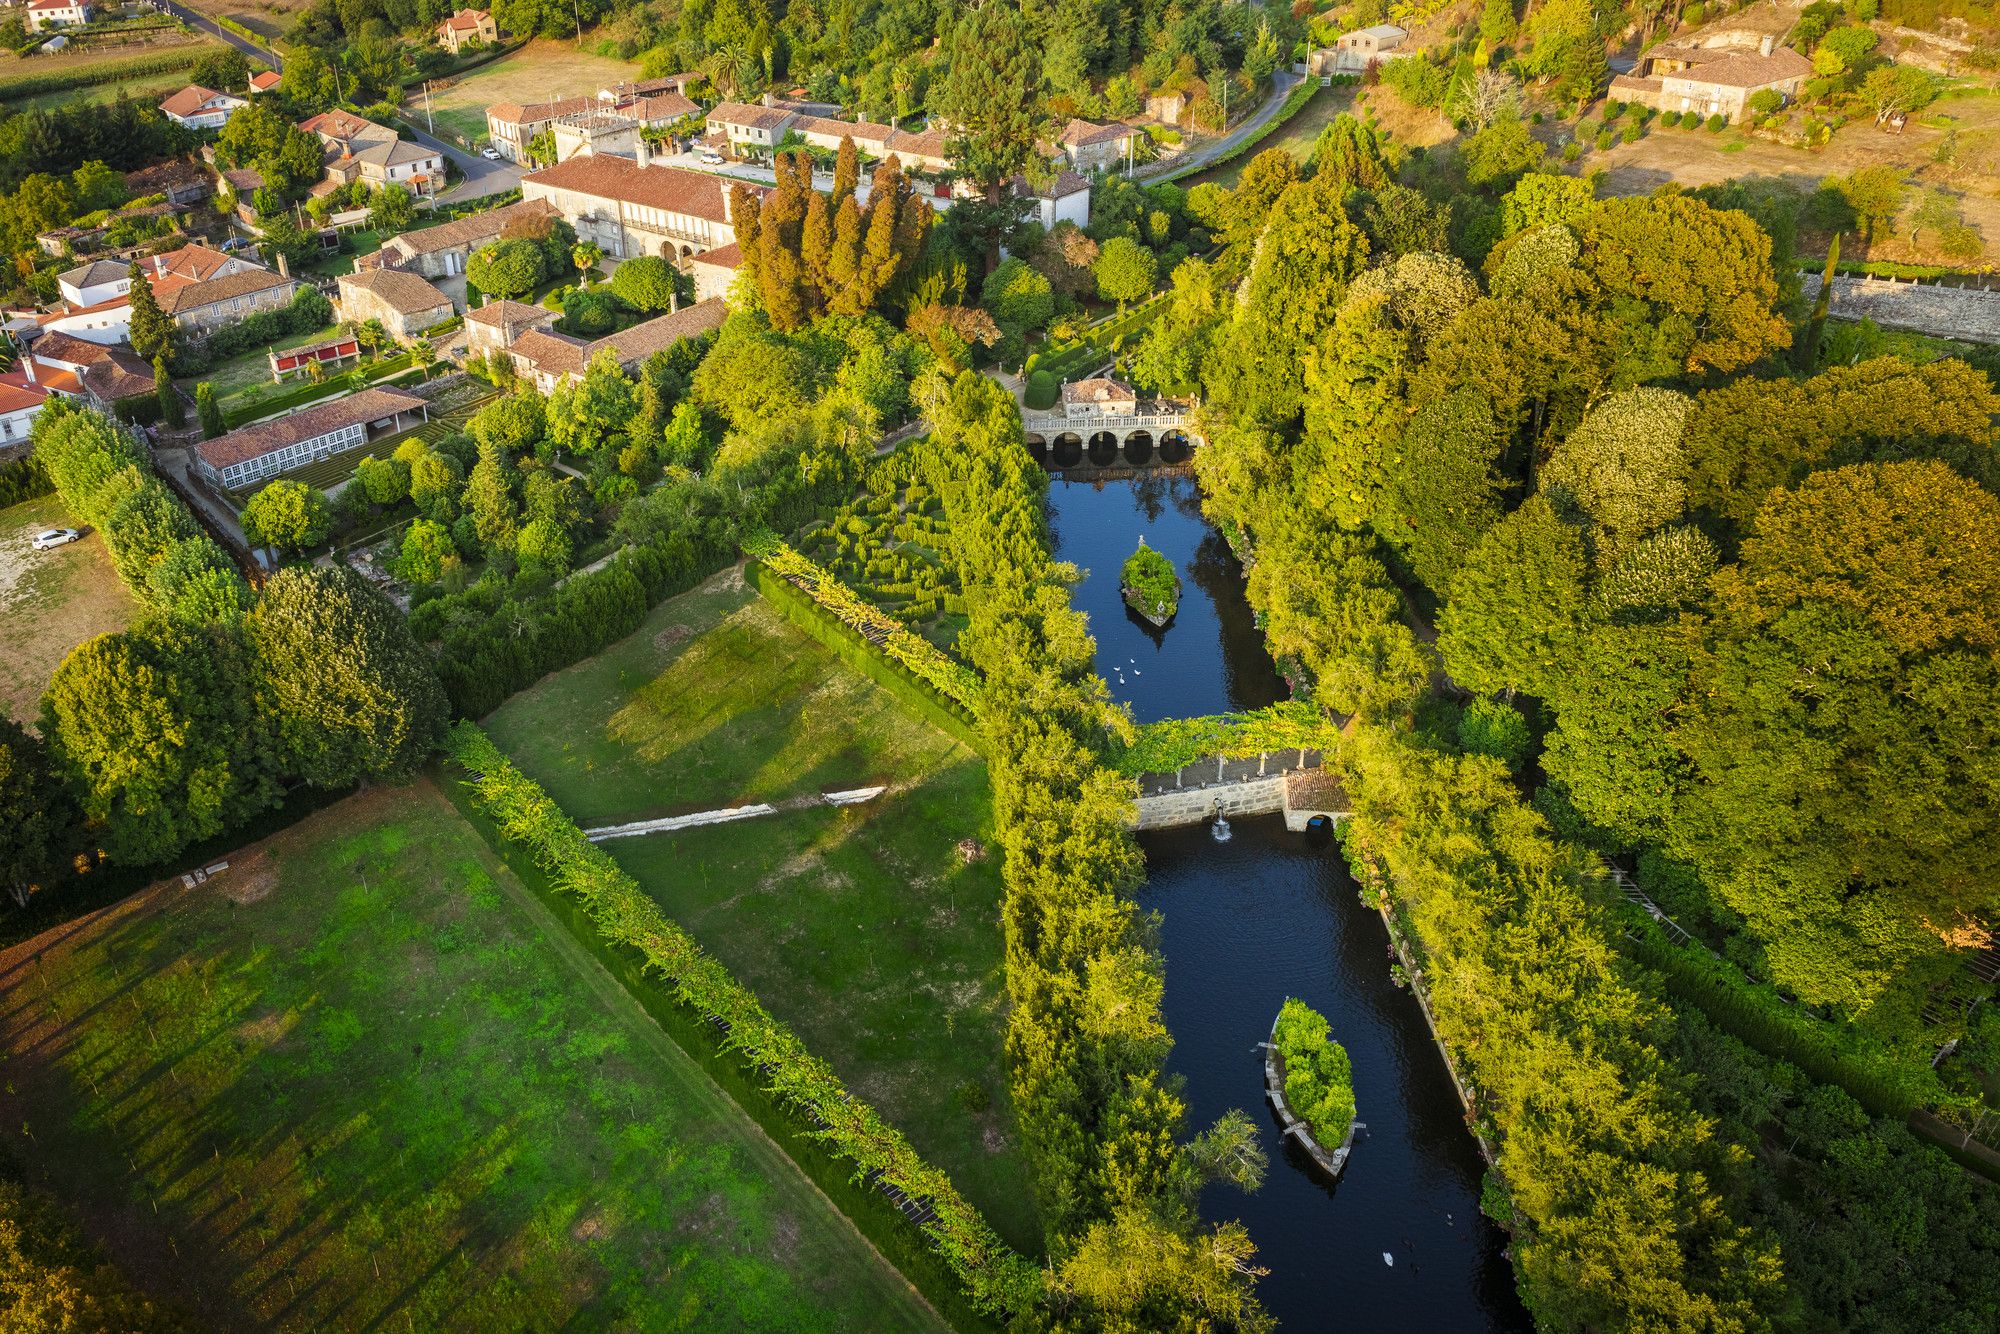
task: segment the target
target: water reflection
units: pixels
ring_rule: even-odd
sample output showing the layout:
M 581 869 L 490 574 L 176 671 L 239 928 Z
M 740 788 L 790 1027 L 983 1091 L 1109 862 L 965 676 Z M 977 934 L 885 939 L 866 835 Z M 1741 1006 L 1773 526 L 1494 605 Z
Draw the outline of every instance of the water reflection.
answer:
M 1501 1251 L 1505 1238 L 1476 1211 L 1482 1166 L 1452 1088 L 1413 999 L 1389 980 L 1386 930 L 1360 901 L 1330 836 L 1288 834 L 1277 817 L 1234 819 L 1229 840 L 1218 842 L 1209 823 L 1140 836 L 1149 871 L 1141 902 L 1162 915 L 1161 942 L 1167 961 L 1166 1018 L 1177 1042 L 1169 1069 L 1183 1079 L 1194 1125 L 1205 1126 L 1233 1106 L 1251 1113 L 1272 1162 L 1267 1182 L 1255 1196 L 1216 1186 L 1202 1202 L 1206 1218 L 1241 1218 L 1272 1272 L 1260 1284 L 1261 1297 L 1287 1330 L 1408 1331 L 1528 1328 Z M 1054 480 L 1049 514 L 1059 556 L 1088 570 L 1073 599 L 1090 616 L 1103 676 L 1140 722 L 1262 706 L 1286 695 L 1243 595 L 1243 573 L 1223 540 L 1200 516 L 1198 489 L 1190 477 L 1154 470 L 1123 480 Z M 1370 1127 L 1337 1186 L 1278 1133 L 1276 1116 L 1264 1099 L 1259 1044 L 1288 994 L 1325 1012 L 1353 1062 L 1360 1119 Z M 1118 571 L 1141 537 L 1172 560 L 1185 581 L 1180 613 L 1164 633 L 1129 614 L 1118 591 Z

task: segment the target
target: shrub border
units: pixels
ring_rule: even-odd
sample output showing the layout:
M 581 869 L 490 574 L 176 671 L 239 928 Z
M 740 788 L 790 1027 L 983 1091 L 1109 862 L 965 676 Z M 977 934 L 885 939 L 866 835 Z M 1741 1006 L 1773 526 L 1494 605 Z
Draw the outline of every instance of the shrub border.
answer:
M 549 888 L 575 900 L 596 941 L 631 966 L 622 973 L 665 983 L 642 988 L 672 998 L 689 1015 L 716 1028 L 715 1055 L 734 1055 L 744 1077 L 756 1071 L 769 1104 L 799 1122 L 793 1131 L 853 1165 L 852 1183 L 874 1178 L 930 1205 L 934 1217 L 918 1226 L 975 1311 L 989 1317 L 1029 1311 L 1041 1300 L 1044 1284 L 1036 1265 L 1007 1246 L 942 1172 L 928 1163 L 871 1105 L 854 1097 L 828 1063 L 813 1056 L 794 1032 L 776 1018 L 596 844 L 473 723 L 459 722 L 450 729 L 444 747 L 448 759 L 468 775 L 463 783 L 468 803 L 491 821 L 497 833 L 541 870 Z

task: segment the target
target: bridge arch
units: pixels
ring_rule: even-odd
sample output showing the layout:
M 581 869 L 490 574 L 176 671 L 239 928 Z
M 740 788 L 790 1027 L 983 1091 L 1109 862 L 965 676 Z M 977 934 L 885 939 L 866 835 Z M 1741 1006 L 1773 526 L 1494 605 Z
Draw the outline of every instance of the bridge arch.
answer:
M 1108 466 L 1118 458 L 1118 442 L 1115 433 L 1105 430 L 1093 433 L 1087 445 L 1086 454 L 1091 464 L 1098 467 Z
M 1082 438 L 1074 432 L 1066 431 L 1059 434 L 1052 443 L 1051 458 L 1056 466 L 1062 468 L 1072 467 L 1081 462 L 1084 452 L 1084 446 Z
M 1158 454 L 1161 461 L 1170 464 L 1178 464 L 1186 462 L 1192 453 L 1192 442 L 1185 432 L 1177 428 L 1164 432 L 1160 438 L 1158 446 Z
M 1125 461 L 1134 466 L 1142 466 L 1150 460 L 1154 451 L 1153 437 L 1150 432 L 1142 429 L 1130 432 L 1126 437 L 1122 451 Z
M 1049 462 L 1050 448 L 1048 441 L 1039 433 L 1029 432 L 1024 435 L 1024 443 L 1032 459 L 1039 465 L 1045 465 Z

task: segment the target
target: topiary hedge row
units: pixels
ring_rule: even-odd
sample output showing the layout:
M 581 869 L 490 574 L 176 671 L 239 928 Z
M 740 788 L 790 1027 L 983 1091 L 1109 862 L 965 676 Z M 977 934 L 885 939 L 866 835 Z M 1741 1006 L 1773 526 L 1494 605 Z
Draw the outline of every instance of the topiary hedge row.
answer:
M 810 1133 L 855 1166 L 857 1175 L 872 1174 L 931 1208 L 933 1217 L 919 1225 L 979 1311 L 996 1316 L 1026 1314 L 1041 1301 L 1045 1285 L 1036 1267 L 1006 1245 L 943 1173 L 923 1160 L 904 1136 L 867 1103 L 851 1095 L 829 1064 L 813 1055 L 798 1036 L 768 1013 L 757 998 L 677 924 L 532 781 L 520 772 L 475 725 L 461 722 L 452 729 L 445 748 L 450 759 L 468 772 L 474 803 L 509 840 L 527 852 L 559 891 L 577 899 L 606 944 L 641 955 L 646 972 L 663 981 L 678 1001 L 724 1034 L 720 1044 L 762 1075 L 771 1097 L 818 1127 Z

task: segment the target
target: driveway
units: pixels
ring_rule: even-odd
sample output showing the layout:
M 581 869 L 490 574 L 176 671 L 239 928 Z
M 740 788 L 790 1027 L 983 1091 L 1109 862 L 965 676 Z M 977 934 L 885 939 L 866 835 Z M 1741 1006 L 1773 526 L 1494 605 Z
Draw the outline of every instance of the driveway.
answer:
M 170 0 L 156 0 L 157 8 L 194 27 L 215 36 L 240 51 L 253 62 L 267 66 L 282 72 L 282 58 L 275 53 L 223 27 L 209 18 Z
M 1198 170 L 1229 151 L 1270 122 L 1279 113 L 1291 91 L 1306 76 L 1281 71 L 1273 73 L 1273 92 L 1258 110 L 1223 137 L 1189 152 L 1144 166 L 1134 173 L 1134 178 L 1142 183 L 1168 175 Z
M 523 167 L 504 160 L 493 161 L 455 147 L 416 128 L 421 114 L 405 107 L 403 116 L 413 140 L 446 156 L 464 177 L 460 184 L 438 196 L 440 202 L 454 203 L 505 192 L 518 186 L 525 172 Z

